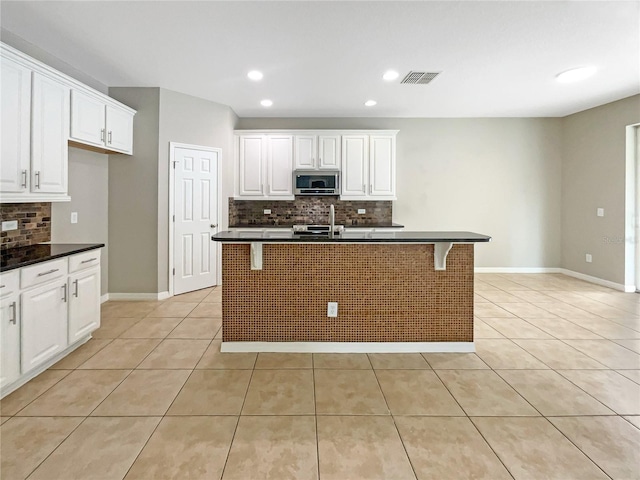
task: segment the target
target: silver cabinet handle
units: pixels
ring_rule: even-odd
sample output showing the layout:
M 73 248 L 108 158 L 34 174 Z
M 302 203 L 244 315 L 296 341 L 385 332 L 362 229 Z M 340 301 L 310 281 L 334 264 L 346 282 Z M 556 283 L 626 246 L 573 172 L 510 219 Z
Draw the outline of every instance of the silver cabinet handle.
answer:
M 3 288 L 5 288 L 6 285 L 0 285 L 0 289 Z
M 97 260 L 97 257 L 95 257 L 90 259 L 84 260 L 80 263 L 83 264 L 91 262 Z
M 42 272 L 37 275 L 38 277 L 50 274 L 58 271 L 60 269 L 54 269 L 44 272 Z
M 22 170 L 22 179 L 21 186 L 24 188 L 28 187 L 27 186 L 27 170 L 25 169 L 26 170 Z
M 77 279 L 73 282 L 75 287 L 74 291 L 74 295 L 77 299 L 78 295 L 78 281 Z
M 101 129 L 101 142 L 106 143 L 105 134 L 105 129 L 103 129 L 105 128 Z
M 373 190 L 373 184 L 370 184 L 370 186 L 369 193 L 372 194 Z
M 35 174 L 35 188 L 40 189 L 40 171 L 36 171 Z
M 16 303 L 15 301 L 10 304 L 10 307 L 12 311 L 11 317 L 9 321 L 11 323 L 15 325 L 17 322 L 17 314 Z
M 362 188 L 363 193 L 366 193 L 366 185 L 364 184 L 363 183 Z
M 112 144 L 112 131 L 109 131 L 108 134 L 108 143 L 111 144 Z
M 212 228 L 216 228 L 217 226 L 217 224 L 211 224 L 210 227 Z
M 67 302 L 67 284 L 65 283 L 62 287 L 63 291 L 63 295 L 62 300 L 65 302 Z

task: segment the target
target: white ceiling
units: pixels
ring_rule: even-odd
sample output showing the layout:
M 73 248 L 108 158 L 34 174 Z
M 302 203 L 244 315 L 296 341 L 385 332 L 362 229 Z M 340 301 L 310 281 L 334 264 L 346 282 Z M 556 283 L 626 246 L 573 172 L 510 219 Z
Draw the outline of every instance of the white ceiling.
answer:
M 56 56 L 108 86 L 158 86 L 230 105 L 240 117 L 263 116 L 317 116 L 446 117 L 563 116 L 640 92 L 640 1 L 494 2 L 474 1 L 344 2 L 339 1 L 237 2 L 205 1 L 38 2 L 1 1 L 1 27 Z M 578 84 L 558 84 L 554 78 L 557 73 L 581 65 L 596 65 L 597 75 Z M 402 76 L 409 70 L 443 71 L 430 85 L 401 85 Z M 386 69 L 396 69 L 401 77 L 391 85 L 380 78 Z M 266 77 L 259 83 L 249 81 L 245 75 L 252 69 L 262 70 Z M 271 98 L 275 104 L 268 110 L 258 104 L 262 98 Z M 370 109 L 362 104 L 370 98 L 379 103 Z

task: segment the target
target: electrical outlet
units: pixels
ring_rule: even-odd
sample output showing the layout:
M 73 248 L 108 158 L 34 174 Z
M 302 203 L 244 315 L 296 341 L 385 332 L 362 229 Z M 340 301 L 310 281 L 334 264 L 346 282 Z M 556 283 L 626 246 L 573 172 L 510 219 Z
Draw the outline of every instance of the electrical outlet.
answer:
M 18 228 L 18 222 L 14 220 L 15 221 L 3 221 L 2 224 L 2 232 L 6 231 L 17 230 Z
M 357 212 L 359 214 L 364 214 L 366 213 L 366 209 L 358 209 Z
M 586 262 L 588 263 L 592 263 L 592 255 L 590 254 L 586 254 Z
M 333 318 L 337 317 L 338 313 L 338 303 L 336 302 L 328 302 L 327 309 L 327 317 L 333 317 Z
M 78 212 L 71 212 L 71 220 L 70 220 L 72 224 L 74 224 L 78 223 Z
M 271 213 L 271 209 L 264 209 L 263 212 L 266 215 L 270 215 Z
M 604 217 L 604 208 L 597 208 L 597 216 L 600 217 Z

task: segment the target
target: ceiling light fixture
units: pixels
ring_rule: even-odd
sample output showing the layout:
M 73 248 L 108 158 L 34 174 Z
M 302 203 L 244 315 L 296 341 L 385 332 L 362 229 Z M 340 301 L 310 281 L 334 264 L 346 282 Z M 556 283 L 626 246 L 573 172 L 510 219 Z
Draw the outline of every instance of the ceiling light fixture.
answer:
M 268 99 L 265 99 L 260 102 L 260 104 L 264 107 L 270 107 L 273 105 L 273 101 Z
M 588 66 L 584 67 L 580 67 L 571 69 L 560 73 L 556 76 L 556 80 L 561 83 L 570 83 L 580 81 L 585 79 L 593 75 L 597 71 L 596 67 L 592 66 Z
M 378 103 L 374 100 L 367 100 L 364 104 L 365 106 L 370 107 L 374 106 Z
M 248 78 L 254 81 L 258 81 L 262 79 L 263 77 L 263 73 L 259 71 L 255 70 L 253 70 L 247 73 Z
M 395 71 L 392 70 L 388 70 L 388 71 L 384 73 L 383 78 L 386 81 L 391 81 L 395 80 L 399 77 L 399 73 Z

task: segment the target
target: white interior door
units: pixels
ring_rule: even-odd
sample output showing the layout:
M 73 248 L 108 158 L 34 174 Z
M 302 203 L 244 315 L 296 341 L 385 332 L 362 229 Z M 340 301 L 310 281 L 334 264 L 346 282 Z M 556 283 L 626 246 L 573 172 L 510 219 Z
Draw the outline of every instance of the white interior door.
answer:
M 217 244 L 211 240 L 211 236 L 218 231 L 218 207 L 217 203 L 218 193 L 218 168 L 219 152 L 176 147 L 174 151 L 174 239 L 173 243 L 174 269 L 174 294 L 179 294 L 215 285 L 217 276 Z

